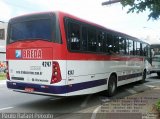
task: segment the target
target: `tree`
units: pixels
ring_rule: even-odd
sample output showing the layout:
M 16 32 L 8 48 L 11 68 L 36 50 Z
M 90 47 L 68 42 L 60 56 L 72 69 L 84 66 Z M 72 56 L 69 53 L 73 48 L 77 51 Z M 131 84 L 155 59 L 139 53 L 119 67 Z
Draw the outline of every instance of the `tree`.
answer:
M 146 11 L 148 8 L 149 12 L 149 15 L 148 16 L 150 20 L 151 18 L 155 20 L 159 19 L 160 15 L 160 0 L 111 0 L 103 3 L 102 4 L 102 5 L 106 5 L 115 3 L 120 2 L 121 2 L 121 3 L 123 7 L 130 6 L 130 7 L 127 13 L 134 12 L 138 13 Z

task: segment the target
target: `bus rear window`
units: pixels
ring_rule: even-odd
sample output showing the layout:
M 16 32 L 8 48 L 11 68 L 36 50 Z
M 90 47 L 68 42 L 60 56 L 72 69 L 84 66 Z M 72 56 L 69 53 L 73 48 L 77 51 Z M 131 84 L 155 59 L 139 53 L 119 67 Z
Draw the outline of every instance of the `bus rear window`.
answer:
M 20 22 L 16 22 L 10 25 L 10 42 L 13 42 L 21 40 L 26 40 L 30 39 L 28 40 L 40 39 L 44 40 L 51 41 L 52 37 L 51 32 L 52 34 L 51 21 L 50 19 L 38 19 L 36 20 L 26 21 Z

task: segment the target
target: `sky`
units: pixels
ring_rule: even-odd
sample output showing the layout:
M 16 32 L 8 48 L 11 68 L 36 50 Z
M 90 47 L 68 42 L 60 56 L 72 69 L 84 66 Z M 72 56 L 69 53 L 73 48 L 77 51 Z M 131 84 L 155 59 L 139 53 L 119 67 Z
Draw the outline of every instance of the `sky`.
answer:
M 101 4 L 106 1 L 108 0 L 0 0 L 0 10 L 1 14 L 0 17 L 0 21 L 3 21 L 8 22 L 10 18 L 26 14 L 48 11 L 62 11 L 73 15 L 78 17 L 98 24 L 111 29 L 128 34 L 129 35 L 139 38 L 146 41 L 150 43 L 160 43 L 160 36 L 159 32 L 160 24 L 160 19 L 158 20 L 152 20 L 152 19 L 148 21 L 148 10 L 143 13 L 139 13 L 139 14 L 135 13 L 131 13 L 127 14 L 128 7 L 123 8 L 121 4 L 119 3 L 114 4 L 106 6 L 102 6 Z

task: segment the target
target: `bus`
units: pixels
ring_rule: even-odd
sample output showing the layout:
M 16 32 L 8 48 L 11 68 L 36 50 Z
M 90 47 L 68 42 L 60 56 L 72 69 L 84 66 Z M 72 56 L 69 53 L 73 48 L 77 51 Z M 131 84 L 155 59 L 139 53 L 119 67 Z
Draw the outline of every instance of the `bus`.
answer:
M 6 68 L 6 43 L 7 29 L 8 23 L 6 22 L 0 21 L 0 72 L 5 72 Z
M 150 56 L 150 45 L 136 38 L 126 34 L 112 30 L 69 14 L 59 11 L 54 12 L 35 13 L 17 17 L 10 19 L 8 27 L 7 50 L 7 87 L 12 90 L 26 93 L 59 96 L 72 96 L 97 93 L 97 92 L 104 91 L 108 96 L 112 96 L 116 93 L 117 87 L 133 82 L 138 81 L 144 82 L 146 78 L 147 70 L 145 62 L 149 62 Z
M 157 73 L 157 74 L 160 78 L 160 43 L 158 44 L 159 43 L 155 44 L 151 44 L 152 58 L 152 66 L 151 73 Z

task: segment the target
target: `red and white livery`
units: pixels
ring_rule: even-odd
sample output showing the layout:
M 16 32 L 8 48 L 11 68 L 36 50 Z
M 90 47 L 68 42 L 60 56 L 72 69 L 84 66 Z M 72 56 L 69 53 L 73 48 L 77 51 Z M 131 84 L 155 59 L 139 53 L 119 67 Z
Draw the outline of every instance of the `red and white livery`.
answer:
M 109 96 L 114 95 L 118 86 L 141 80 L 143 82 L 145 81 L 147 70 L 145 63 L 150 56 L 150 48 L 148 44 L 143 42 L 138 39 L 122 33 L 108 29 L 99 25 L 92 23 L 62 12 L 48 12 L 44 13 L 33 14 L 12 18 L 9 22 L 7 45 L 7 59 L 8 69 L 7 78 L 8 76 L 7 84 L 8 88 L 18 91 L 36 94 L 52 95 L 59 96 L 68 96 L 89 94 L 107 90 Z

